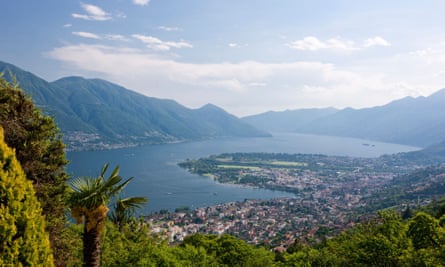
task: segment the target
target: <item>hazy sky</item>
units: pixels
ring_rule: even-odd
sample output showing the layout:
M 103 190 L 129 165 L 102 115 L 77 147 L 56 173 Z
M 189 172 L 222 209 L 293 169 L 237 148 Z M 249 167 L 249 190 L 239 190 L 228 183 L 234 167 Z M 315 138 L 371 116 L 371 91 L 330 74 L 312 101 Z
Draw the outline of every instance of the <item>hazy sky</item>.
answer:
M 358 108 L 385 104 L 392 100 L 408 96 L 429 95 L 445 86 L 445 36 L 444 19 L 445 1 L 420 1 L 294 0 L 88 0 L 83 1 L 61 0 L 4 0 L 2 4 L 0 20 L 2 31 L 0 46 L 0 60 L 14 64 L 49 81 L 65 76 L 78 75 L 88 78 L 102 78 L 152 97 L 173 99 L 188 107 L 195 108 L 208 103 L 213 103 L 238 116 L 261 113 L 266 111 L 317 107 Z

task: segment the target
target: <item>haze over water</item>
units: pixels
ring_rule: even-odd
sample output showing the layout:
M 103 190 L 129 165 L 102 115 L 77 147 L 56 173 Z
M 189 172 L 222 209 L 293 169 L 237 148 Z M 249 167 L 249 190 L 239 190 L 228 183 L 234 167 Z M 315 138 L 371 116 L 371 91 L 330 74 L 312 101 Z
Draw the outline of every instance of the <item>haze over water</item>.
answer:
M 143 213 L 148 213 L 165 209 L 173 210 L 178 207 L 186 206 L 194 208 L 234 201 L 241 201 L 245 199 L 268 199 L 280 197 L 291 197 L 295 194 L 234 185 L 227 185 L 218 183 L 208 178 L 189 173 L 176 164 L 189 158 L 194 159 L 222 153 L 250 152 L 322 154 L 343 156 L 364 157 L 377 157 L 381 155 L 417 150 L 417 147 L 370 141 L 352 138 L 296 134 L 275 134 L 270 138 L 233 138 L 158 145 L 100 151 L 68 152 L 69 165 L 68 170 L 73 177 L 82 176 L 97 176 L 105 163 L 110 162 L 110 171 L 118 164 L 121 169 L 120 173 L 124 178 L 135 177 L 125 190 L 125 196 L 145 196 L 149 198 L 149 203 L 143 208 Z

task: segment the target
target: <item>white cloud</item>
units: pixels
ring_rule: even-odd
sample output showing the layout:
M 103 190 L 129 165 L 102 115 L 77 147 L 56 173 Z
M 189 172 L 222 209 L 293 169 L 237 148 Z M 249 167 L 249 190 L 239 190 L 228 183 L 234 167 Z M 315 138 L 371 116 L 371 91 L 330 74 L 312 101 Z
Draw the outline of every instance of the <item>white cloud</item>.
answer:
M 72 24 L 66 23 L 68 24 L 64 24 L 63 27 L 67 28 L 72 27 Z
M 80 19 L 98 21 L 104 21 L 112 19 L 111 15 L 103 10 L 103 9 L 97 6 L 89 4 L 81 4 L 82 7 L 86 13 L 87 14 L 82 14 L 74 13 L 73 12 L 72 17 Z
M 344 50 L 356 50 L 358 49 L 355 45 L 353 41 L 347 40 L 345 40 L 333 38 L 328 40 L 327 41 L 327 46 L 328 48 Z
M 410 55 L 414 55 L 416 56 L 423 57 L 432 55 L 436 54 L 437 51 L 435 51 L 431 48 L 427 48 L 425 49 L 418 50 L 411 52 L 410 51 Z
M 105 40 L 120 41 L 127 42 L 131 40 L 122 35 L 118 34 L 108 34 L 100 35 L 89 32 L 84 32 L 80 31 L 82 32 L 72 32 L 73 35 L 80 36 L 80 37 L 93 39 L 100 40 Z
M 158 29 L 170 32 L 173 31 L 181 31 L 182 29 L 178 27 L 161 26 L 160 27 L 159 25 Z
M 335 50 L 349 51 L 376 46 L 392 46 L 389 42 L 383 38 L 379 36 L 369 38 L 364 41 L 363 47 L 357 46 L 354 41 L 340 38 L 333 38 L 323 41 L 313 36 L 309 36 L 299 40 L 287 44 L 288 47 L 299 50 L 316 51 L 324 49 Z
M 191 44 L 184 41 L 176 42 L 167 41 L 163 41 L 158 38 L 151 36 L 142 35 L 138 34 L 133 34 L 132 37 L 141 41 L 146 44 L 148 48 L 155 50 L 162 51 L 167 51 L 171 49 L 172 48 L 190 48 L 194 47 Z
M 445 65 L 445 44 L 439 44 L 432 47 L 430 47 L 414 51 L 407 54 L 400 54 L 396 56 L 391 60 L 390 64 L 386 64 L 387 68 L 399 69 L 403 73 L 405 82 L 407 84 L 416 84 L 418 88 L 425 92 L 432 92 L 430 91 L 445 87 L 445 77 L 444 73 Z M 434 83 L 434 87 L 430 85 Z
M 317 38 L 312 36 L 307 36 L 309 37 L 306 37 L 302 40 L 298 40 L 293 42 L 287 45 L 291 48 L 301 50 L 308 50 L 313 51 L 326 48 L 326 45 Z
M 277 63 L 266 63 L 254 61 L 247 61 L 232 63 L 199 64 L 180 62 L 167 58 L 145 53 L 131 48 L 119 48 L 106 46 L 80 44 L 55 48 L 49 53 L 51 57 L 64 62 L 76 69 L 69 73 L 80 72 L 87 76 L 94 72 L 94 77 L 100 77 L 123 85 L 128 88 L 149 96 L 172 99 L 190 107 L 198 107 L 209 102 L 220 106 L 237 115 L 247 115 L 272 110 L 333 106 L 340 107 L 352 106 L 359 107 L 381 104 L 391 99 L 399 97 L 402 89 L 398 83 L 388 80 L 386 75 L 376 72 L 341 69 L 332 64 L 327 64 L 319 62 L 305 62 L 301 61 Z
M 109 80 L 146 95 L 155 97 L 173 99 L 189 107 L 198 107 L 210 102 L 222 107 L 228 111 L 239 116 L 258 113 L 270 110 L 277 110 L 334 106 L 338 108 L 349 107 L 359 108 L 386 104 L 390 101 L 407 96 L 429 95 L 445 85 L 445 45 L 438 42 L 435 46 L 393 56 L 377 57 L 348 66 L 344 64 L 340 67 L 334 64 L 311 61 L 294 61 L 270 63 L 254 61 L 211 63 L 190 63 L 182 62 L 166 53 L 162 56 L 129 47 L 117 47 L 81 44 L 75 45 L 68 45 L 53 49 L 48 55 L 67 64 L 63 66 L 72 68 L 66 73 L 93 77 L 97 77 Z M 132 36 L 139 39 L 148 45 L 164 46 L 168 49 L 174 48 L 157 38 L 149 36 Z
M 133 0 L 133 3 L 136 5 L 142 5 L 140 6 L 148 5 L 150 1 L 151 0 Z
M 267 86 L 267 83 L 263 82 L 251 82 L 247 85 L 253 87 L 263 87 Z
M 359 49 L 355 45 L 353 41 L 340 39 L 341 38 L 332 38 L 326 41 L 322 41 L 317 38 L 313 36 L 309 36 L 299 40 L 295 41 L 288 44 L 289 47 L 295 49 L 300 50 L 304 50 L 315 51 L 323 49 L 328 49 L 349 50 L 354 50 Z
M 375 36 L 377 37 L 369 38 L 366 41 L 365 39 L 364 47 L 381 46 L 391 46 L 391 45 L 388 41 L 383 38 L 379 36 Z
M 93 33 L 87 32 L 72 32 L 73 35 L 76 35 L 84 38 L 97 39 L 101 39 L 101 37 Z
M 128 38 L 122 35 L 116 34 L 108 34 L 104 36 L 106 37 L 105 38 L 109 40 L 119 41 L 123 41 L 128 42 L 129 40 Z
M 248 44 L 247 43 L 243 44 L 235 43 L 230 43 L 226 45 L 230 48 L 237 48 L 248 47 Z

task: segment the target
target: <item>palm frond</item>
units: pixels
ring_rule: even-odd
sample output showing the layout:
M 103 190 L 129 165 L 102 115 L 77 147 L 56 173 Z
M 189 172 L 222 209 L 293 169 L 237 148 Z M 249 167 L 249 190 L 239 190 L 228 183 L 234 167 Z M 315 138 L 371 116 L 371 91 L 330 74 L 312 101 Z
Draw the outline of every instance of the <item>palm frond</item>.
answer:
M 147 203 L 148 201 L 149 200 L 145 197 L 128 197 L 130 198 L 120 199 L 116 202 L 121 205 L 125 208 L 138 208 Z
M 104 177 L 107 170 L 109 166 L 109 163 L 108 163 L 104 164 L 104 165 L 101 171 L 99 176 L 102 177 Z
M 109 215 L 109 217 L 113 223 L 117 226 L 120 231 L 124 225 L 134 221 L 135 210 L 147 202 L 147 198 L 143 197 L 131 197 L 123 199 L 119 197 L 116 201 L 114 209 Z
M 88 187 L 87 181 L 86 181 L 85 177 L 77 177 L 79 178 L 75 178 L 70 181 L 70 187 L 73 191 L 78 192 L 80 192 L 84 190 L 82 189 Z
M 116 166 L 112 173 L 109 177 L 111 178 L 112 177 L 118 176 L 120 169 L 120 167 L 118 166 Z
M 117 166 L 107 178 L 106 173 L 110 164 L 106 163 L 103 167 L 99 176 L 95 178 L 89 177 L 81 177 L 74 179 L 72 179 L 70 183 L 71 193 L 68 201 L 71 208 L 82 207 L 88 210 L 94 210 L 103 205 L 105 205 L 117 196 L 128 184 L 134 177 L 130 177 L 123 182 L 123 178 L 119 175 L 119 167 Z M 147 202 L 147 198 L 143 197 L 132 197 L 121 199 L 123 198 L 118 197 L 114 210 L 109 216 L 116 224 L 121 225 L 132 220 L 135 213 L 135 209 L 140 207 Z

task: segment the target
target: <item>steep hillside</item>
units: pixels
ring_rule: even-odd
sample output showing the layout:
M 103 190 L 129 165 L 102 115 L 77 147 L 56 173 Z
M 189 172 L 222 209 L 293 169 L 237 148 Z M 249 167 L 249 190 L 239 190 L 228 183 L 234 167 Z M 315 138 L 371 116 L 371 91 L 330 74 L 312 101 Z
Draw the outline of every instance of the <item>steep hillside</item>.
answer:
M 257 129 L 221 109 L 211 105 L 207 105 L 200 109 L 193 110 L 185 107 L 172 100 L 159 99 L 145 96 L 129 90 L 121 86 L 100 79 L 86 79 L 79 77 L 66 77 L 50 83 L 28 72 L 22 70 L 10 64 L 0 62 L 0 72 L 4 72 L 6 78 L 11 79 L 10 74 L 15 76 L 21 88 L 31 95 L 35 103 L 54 117 L 65 136 L 65 140 L 71 148 L 81 148 L 86 149 L 117 147 L 153 143 L 160 143 L 221 137 L 222 136 L 269 136 L 266 132 Z
M 416 98 L 408 97 L 395 101 L 383 106 L 361 109 L 356 109 L 348 108 L 338 111 L 330 109 L 312 110 L 296 110 L 291 112 L 274 113 L 266 113 L 244 119 L 259 128 L 271 130 L 282 129 L 294 132 L 314 134 L 354 137 L 380 141 L 404 144 L 420 146 L 426 146 L 437 143 L 445 139 L 445 89 L 427 97 L 420 97 Z M 289 114 L 298 114 L 298 116 L 289 116 Z
M 359 210 L 362 210 L 358 213 L 363 213 L 374 212 L 378 210 L 390 208 L 400 208 L 400 207 L 408 204 L 413 205 L 419 205 L 429 203 L 429 201 L 443 197 L 445 193 L 445 166 L 431 166 L 429 167 L 416 169 L 412 172 L 407 174 L 398 176 L 393 179 L 387 184 L 374 193 L 364 197 L 362 200 L 364 204 Z
M 324 109 L 311 109 L 289 110 L 279 112 L 271 111 L 264 113 L 256 115 L 248 116 L 241 119 L 251 124 L 260 129 L 271 132 L 295 132 L 297 128 L 299 128 L 323 117 L 332 115 L 339 110 L 332 108 L 326 108 Z
M 443 90 L 428 97 L 413 98 L 409 97 L 395 101 L 383 106 L 358 110 L 350 109 L 345 109 L 336 113 L 331 116 L 322 118 L 296 129 L 301 132 L 345 136 L 349 136 L 397 143 L 424 146 L 440 142 L 445 138 L 445 108 L 445 91 Z

